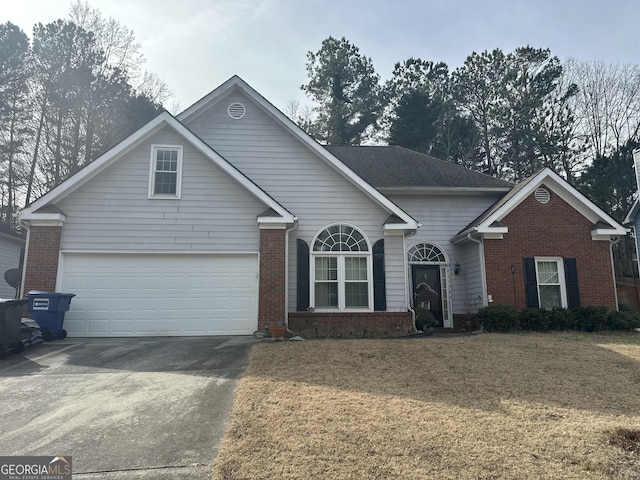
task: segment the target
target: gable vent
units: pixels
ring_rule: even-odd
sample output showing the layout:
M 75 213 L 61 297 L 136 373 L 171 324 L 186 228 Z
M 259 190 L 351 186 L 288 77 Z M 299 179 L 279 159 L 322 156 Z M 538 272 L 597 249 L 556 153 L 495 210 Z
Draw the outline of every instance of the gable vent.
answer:
M 542 187 L 535 190 L 534 195 L 535 199 L 541 204 L 545 204 L 549 202 L 550 200 L 550 194 L 548 190 Z
M 245 106 L 241 103 L 237 102 L 233 102 L 235 103 L 230 104 L 227 111 L 229 116 L 233 119 L 237 120 L 242 119 L 245 115 L 246 111 Z

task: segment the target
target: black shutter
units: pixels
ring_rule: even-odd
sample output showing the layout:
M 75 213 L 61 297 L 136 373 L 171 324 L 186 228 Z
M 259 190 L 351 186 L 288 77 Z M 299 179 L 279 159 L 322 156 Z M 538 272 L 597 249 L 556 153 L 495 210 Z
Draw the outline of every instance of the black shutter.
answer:
M 524 258 L 525 291 L 526 297 L 526 308 L 539 308 L 539 303 L 537 283 L 535 263 L 535 258 Z
M 309 307 L 310 282 L 309 261 L 309 246 L 303 239 L 297 239 L 297 311 L 307 311 Z
M 567 297 L 568 308 L 577 307 L 580 305 L 576 260 L 575 258 L 565 258 L 564 260 Z
M 374 311 L 386 311 L 386 286 L 384 260 L 384 239 L 379 239 L 373 246 L 373 276 L 374 298 Z

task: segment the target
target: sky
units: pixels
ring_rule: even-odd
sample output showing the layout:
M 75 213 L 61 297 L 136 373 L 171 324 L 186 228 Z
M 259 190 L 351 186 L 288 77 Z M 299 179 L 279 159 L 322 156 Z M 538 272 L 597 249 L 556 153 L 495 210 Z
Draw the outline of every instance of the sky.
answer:
M 360 49 L 360 53 L 371 58 L 376 71 L 384 80 L 390 77 L 394 64 L 412 57 L 446 62 L 451 70 L 461 66 L 470 53 L 499 48 L 507 53 L 522 45 L 548 49 L 562 60 L 570 58 L 616 64 L 640 64 L 640 1 L 632 0 L 87 0 L 90 6 L 99 10 L 105 18 L 113 18 L 134 32 L 146 60 L 145 68 L 159 76 L 173 92 L 172 111 L 185 109 L 236 73 L 282 111 L 293 99 L 303 105 L 311 103 L 299 87 L 307 81 L 306 54 L 310 51 L 317 52 L 326 37 L 346 38 Z M 0 0 L 0 23 L 13 22 L 30 35 L 34 24 L 68 17 L 71 0 Z

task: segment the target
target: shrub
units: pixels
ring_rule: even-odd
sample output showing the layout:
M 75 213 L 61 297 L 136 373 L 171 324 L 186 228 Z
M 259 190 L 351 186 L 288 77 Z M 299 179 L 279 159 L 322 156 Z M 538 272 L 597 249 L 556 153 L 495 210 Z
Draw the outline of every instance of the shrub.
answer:
M 545 331 L 549 330 L 550 322 L 550 311 L 545 309 L 531 308 L 522 310 L 519 314 L 520 327 L 525 330 L 534 331 Z
M 607 328 L 607 308 L 603 306 L 586 306 L 582 307 L 573 308 L 573 313 L 576 323 L 576 329 L 581 331 L 592 332 L 597 332 Z
M 557 331 L 576 330 L 576 323 L 573 311 L 565 308 L 559 307 L 553 307 L 549 312 L 549 329 L 552 330 Z
M 640 317 L 636 314 L 628 312 L 620 311 L 611 311 L 607 316 L 607 325 L 610 330 L 623 330 L 630 331 L 636 328 L 640 327 Z
M 620 312 L 622 312 L 636 314 L 638 313 L 633 307 L 628 304 L 623 303 L 619 303 L 618 308 Z
M 429 327 L 435 327 L 439 325 L 439 324 L 432 312 L 426 308 L 417 308 L 416 313 L 415 321 L 416 329 L 420 331 L 427 331 Z
M 516 311 L 512 307 L 505 305 L 492 305 L 480 309 L 477 314 L 481 324 L 488 332 L 507 332 L 515 329 L 517 325 L 518 316 Z

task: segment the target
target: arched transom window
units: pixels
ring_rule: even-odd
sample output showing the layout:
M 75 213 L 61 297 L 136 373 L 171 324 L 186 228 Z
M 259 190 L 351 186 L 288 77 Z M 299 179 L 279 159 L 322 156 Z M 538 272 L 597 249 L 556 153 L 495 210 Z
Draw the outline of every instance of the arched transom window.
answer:
M 333 225 L 320 232 L 317 236 L 312 249 L 316 252 L 365 252 L 369 250 L 367 242 L 363 234 L 354 227 L 346 225 Z
M 436 245 L 429 243 L 420 243 L 410 248 L 408 252 L 408 261 L 411 262 L 446 263 L 446 258 L 444 252 Z
M 311 258 L 312 284 L 312 305 L 317 309 L 329 309 L 338 310 L 361 309 L 371 310 L 372 296 L 372 262 L 369 244 L 363 233 L 356 228 L 348 225 L 340 224 L 330 226 L 319 232 L 314 239 Z

